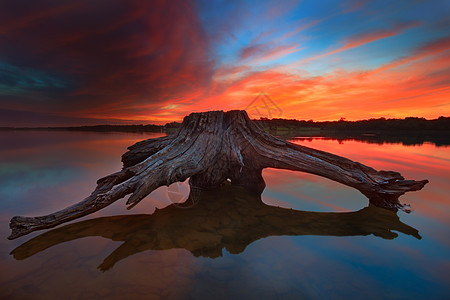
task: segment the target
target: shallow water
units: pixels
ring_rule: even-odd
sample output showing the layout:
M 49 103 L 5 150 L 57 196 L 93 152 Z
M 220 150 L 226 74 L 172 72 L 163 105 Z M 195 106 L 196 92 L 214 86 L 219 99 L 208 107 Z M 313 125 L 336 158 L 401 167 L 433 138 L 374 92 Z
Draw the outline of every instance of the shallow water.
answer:
M 421 191 L 406 194 L 399 200 L 411 204 L 412 213 L 393 213 L 368 206 L 368 200 L 356 190 L 317 176 L 296 172 L 268 169 L 263 173 L 267 186 L 261 197 L 267 205 L 260 205 L 259 198 L 227 186 L 222 191 L 199 196 L 200 202 L 188 209 L 167 206 L 174 202 L 183 201 L 189 192 L 186 183 L 158 189 L 130 211 L 125 209 L 125 201 L 121 200 L 98 212 L 73 222 L 69 225 L 46 233 L 36 232 L 12 241 L 7 240 L 9 219 L 16 214 L 34 216 L 50 213 L 79 201 L 92 192 L 97 179 L 121 169 L 120 157 L 129 145 L 143 139 L 160 136 L 156 134 L 21 131 L 0 133 L 0 299 L 147 299 L 158 298 L 187 299 L 271 298 L 342 299 L 356 298 L 375 299 L 448 299 L 450 295 L 450 218 L 450 148 L 427 144 L 412 146 L 397 144 L 371 144 L 355 141 L 337 141 L 321 139 L 295 140 L 294 142 L 344 156 L 378 169 L 399 171 L 408 179 L 427 179 L 431 182 Z

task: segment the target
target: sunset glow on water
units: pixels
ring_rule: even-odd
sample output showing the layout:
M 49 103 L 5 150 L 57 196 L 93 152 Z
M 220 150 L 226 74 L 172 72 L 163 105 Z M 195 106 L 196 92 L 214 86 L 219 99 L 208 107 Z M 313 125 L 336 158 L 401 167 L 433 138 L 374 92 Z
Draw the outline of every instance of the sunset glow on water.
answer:
M 448 276 L 450 245 L 450 204 L 448 200 L 450 176 L 450 152 L 448 146 L 438 147 L 430 143 L 413 146 L 398 144 L 373 144 L 357 141 L 336 141 L 317 138 L 307 140 L 295 139 L 295 143 L 341 155 L 378 169 L 399 171 L 408 179 L 427 179 L 431 182 L 420 191 L 407 194 L 399 199 L 411 205 L 412 213 L 398 212 L 397 225 L 381 222 L 373 224 L 380 229 L 368 235 L 352 235 L 342 222 L 327 229 L 327 221 L 322 219 L 320 212 L 356 212 L 368 206 L 368 200 L 356 190 L 326 179 L 305 173 L 267 169 L 263 173 L 267 186 L 262 195 L 262 200 L 268 204 L 305 212 L 305 218 L 311 219 L 299 235 L 269 235 L 241 245 L 242 249 L 229 247 L 221 250 L 222 256 L 215 257 L 207 252 L 197 256 L 182 246 L 170 248 L 175 237 L 169 235 L 159 242 L 161 249 L 152 249 L 139 242 L 149 237 L 125 233 L 130 225 L 147 222 L 144 215 L 129 220 L 129 225 L 120 227 L 127 219 L 106 221 L 104 228 L 93 236 L 78 239 L 66 233 L 67 243 L 49 239 L 36 254 L 32 248 L 21 245 L 44 232 L 36 232 L 12 241 L 7 240 L 9 219 L 15 215 L 35 216 L 50 213 L 79 201 L 92 192 L 97 179 L 121 169 L 120 155 L 132 144 L 143 139 L 160 136 L 156 134 L 23 131 L 0 133 L 3 144 L 0 155 L 0 235 L 0 298 L 21 299 L 28 297 L 35 299 L 63 298 L 68 299 L 130 299 L 158 297 L 207 299 L 213 297 L 221 299 L 238 298 L 312 298 L 317 299 L 362 297 L 369 299 L 390 298 L 411 299 L 444 299 L 450 295 Z M 94 222 L 98 217 L 119 215 L 152 214 L 156 208 L 162 209 L 171 203 L 166 188 L 160 188 L 152 193 L 141 203 L 130 211 L 126 210 L 124 199 L 98 212 L 80 219 Z M 176 243 L 193 247 L 210 236 L 195 232 Z M 365 218 L 387 220 L 382 211 L 372 210 L 362 219 L 348 219 L 352 222 L 364 222 Z M 406 226 L 405 232 L 385 231 L 384 227 L 397 226 Z M 133 238 L 126 248 L 119 248 L 128 234 Z M 118 258 L 117 262 L 102 272 L 98 266 L 108 266 L 110 260 Z M 193 217 L 191 226 L 202 226 L 202 221 Z M 179 209 L 176 214 L 189 214 L 189 209 Z M 18 247 L 21 251 L 15 256 L 8 254 Z M 152 230 L 150 225 L 139 230 Z M 177 234 L 175 229 L 166 233 Z M 129 255 L 119 256 L 127 250 Z

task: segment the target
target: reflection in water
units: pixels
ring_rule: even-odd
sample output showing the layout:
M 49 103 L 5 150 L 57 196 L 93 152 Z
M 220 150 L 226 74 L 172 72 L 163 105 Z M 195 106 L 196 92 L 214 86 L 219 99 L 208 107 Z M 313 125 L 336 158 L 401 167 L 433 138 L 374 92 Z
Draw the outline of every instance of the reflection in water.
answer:
M 351 141 L 363 142 L 365 143 L 382 145 L 387 144 L 401 144 L 405 146 L 418 146 L 427 143 L 431 143 L 438 147 L 450 145 L 450 136 L 448 133 L 436 132 L 432 132 L 417 134 L 409 132 L 400 133 L 396 132 L 392 133 L 387 132 L 381 133 L 379 132 L 375 134 L 362 134 L 340 133 L 329 133 L 321 134 L 321 138 L 316 135 L 312 136 L 308 136 L 307 134 L 300 134 L 301 138 L 298 134 L 291 136 L 287 135 L 281 136 L 285 138 L 296 141 L 311 141 L 314 139 L 321 139 L 333 141 L 337 141 L 340 143 Z
M 18 260 L 22 260 L 48 248 L 64 242 L 90 236 L 100 236 L 116 241 L 125 242 L 110 254 L 98 268 L 103 271 L 110 269 L 120 260 L 137 253 L 148 250 L 162 250 L 176 248 L 184 248 L 196 256 L 215 258 L 221 256 L 223 247 L 233 254 L 241 253 L 249 244 L 264 237 L 282 235 L 321 235 L 338 236 L 373 235 L 387 239 L 392 239 L 398 236 L 393 230 L 421 239 L 417 230 L 401 222 L 395 212 L 370 205 L 358 211 L 342 213 L 299 211 L 270 206 L 263 203 L 260 195 L 253 195 L 241 188 L 226 184 L 219 190 L 203 191 L 195 197 L 196 205 L 184 209 L 178 205 L 172 205 L 157 211 L 152 215 L 129 215 L 99 218 L 75 223 L 49 231 L 32 239 L 13 250 L 11 254 Z M 193 201 L 192 196 L 186 202 Z

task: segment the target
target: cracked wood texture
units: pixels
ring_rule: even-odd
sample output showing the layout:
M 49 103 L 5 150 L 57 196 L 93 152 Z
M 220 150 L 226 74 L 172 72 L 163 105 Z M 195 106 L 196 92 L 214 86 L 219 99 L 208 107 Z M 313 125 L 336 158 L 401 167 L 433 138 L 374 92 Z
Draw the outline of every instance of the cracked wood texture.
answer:
M 181 182 L 189 178 L 190 188 L 206 189 L 219 187 L 225 180 L 230 179 L 232 184 L 244 187 L 259 194 L 266 187 L 262 175 L 263 168 L 275 168 L 306 172 L 327 178 L 357 189 L 369 198 L 370 203 L 385 208 L 398 209 L 398 197 L 409 191 L 420 190 L 428 181 L 405 180 L 398 172 L 388 171 L 380 171 L 340 156 L 298 145 L 273 137 L 250 120 L 245 111 L 212 111 L 200 113 L 193 113 L 186 117 L 177 133 L 170 136 L 147 140 L 134 144 L 122 157 L 123 167 L 121 171 L 99 179 L 96 188 L 92 194 L 79 203 L 49 215 L 36 217 L 13 217 L 10 222 L 11 234 L 8 238 L 13 239 L 37 230 L 50 228 L 97 211 L 130 194 L 126 204 L 131 208 L 158 187 L 176 182 Z

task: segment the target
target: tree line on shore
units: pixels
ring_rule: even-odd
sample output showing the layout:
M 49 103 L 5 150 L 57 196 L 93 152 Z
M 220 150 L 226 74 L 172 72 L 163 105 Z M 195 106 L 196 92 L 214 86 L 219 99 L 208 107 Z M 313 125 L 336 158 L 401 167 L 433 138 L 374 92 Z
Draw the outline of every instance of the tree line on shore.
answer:
M 342 118 L 338 121 L 321 121 L 288 119 L 274 118 L 275 119 L 262 118 L 253 120 L 266 129 L 271 130 L 310 130 L 333 131 L 396 131 L 415 132 L 420 131 L 437 132 L 450 131 L 450 117 L 442 116 L 436 119 L 428 120 L 424 118 L 414 117 L 409 117 L 402 119 L 390 119 L 382 118 L 354 121 L 348 121 Z M 0 127 L 0 130 L 58 130 L 81 131 L 88 131 L 105 132 L 112 131 L 135 132 L 171 132 L 176 130 L 182 124 L 179 122 L 171 122 L 164 125 L 141 124 L 137 125 L 101 125 L 87 126 L 65 127 L 48 127 L 22 128 Z
M 444 117 L 442 116 L 436 119 L 428 120 L 424 118 L 414 117 L 409 117 L 402 119 L 390 119 L 382 118 L 354 121 L 348 121 L 342 118 L 338 121 L 325 121 L 317 122 L 312 120 L 278 119 L 271 119 L 263 118 L 254 121 L 260 124 L 265 128 L 272 129 L 306 129 L 313 129 L 337 131 L 450 131 L 450 117 Z

